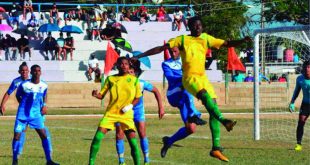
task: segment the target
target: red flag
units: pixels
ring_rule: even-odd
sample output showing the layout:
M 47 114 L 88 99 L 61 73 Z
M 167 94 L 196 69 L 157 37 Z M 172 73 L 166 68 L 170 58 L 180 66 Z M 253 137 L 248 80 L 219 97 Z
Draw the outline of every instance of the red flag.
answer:
M 116 62 L 119 57 L 118 53 L 114 50 L 110 44 L 110 42 L 108 42 L 107 49 L 106 53 L 105 62 L 104 74 L 107 75 L 108 75 L 108 74 L 112 68 L 113 66 Z
M 237 70 L 245 72 L 246 70 L 244 66 L 238 57 L 235 51 L 234 47 L 229 47 L 228 50 L 228 59 L 227 70 Z
M 170 54 L 168 49 L 165 49 L 164 52 L 164 60 L 166 60 L 170 58 Z M 165 46 L 166 42 L 164 39 L 164 44 Z

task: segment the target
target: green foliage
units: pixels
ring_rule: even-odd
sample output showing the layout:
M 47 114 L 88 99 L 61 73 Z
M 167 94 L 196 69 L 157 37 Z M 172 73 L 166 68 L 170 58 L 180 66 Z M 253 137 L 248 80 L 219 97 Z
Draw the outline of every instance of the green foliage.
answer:
M 308 6 L 309 6 L 308 0 L 304 0 L 284 1 L 277 1 L 265 0 L 265 15 L 264 15 L 267 22 L 274 21 L 284 22 L 289 21 L 293 21 L 299 24 L 305 24 L 303 25 L 309 24 Z

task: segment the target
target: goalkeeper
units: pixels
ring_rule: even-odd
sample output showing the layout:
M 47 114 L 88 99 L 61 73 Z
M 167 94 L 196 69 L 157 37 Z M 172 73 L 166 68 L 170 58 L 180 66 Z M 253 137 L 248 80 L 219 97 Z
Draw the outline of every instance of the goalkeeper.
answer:
M 129 60 L 125 57 L 120 57 L 117 61 L 117 69 L 119 70 L 119 74 L 110 76 L 105 80 L 104 85 L 101 91 L 93 90 L 92 96 L 99 99 L 103 99 L 107 92 L 110 91 L 110 99 L 109 104 L 103 117 L 100 122 L 96 133 L 93 139 L 90 149 L 89 161 L 89 165 L 94 165 L 95 163 L 96 156 L 99 150 L 102 140 L 108 131 L 115 129 L 115 123 L 120 123 L 122 129 L 125 133 L 128 138 L 129 143 L 131 148 L 131 152 L 135 165 L 140 165 L 140 155 L 136 137 L 135 136 L 135 125 L 133 119 L 133 113 L 132 106 L 138 103 L 140 97 L 142 96 L 140 88 L 139 81 L 135 76 L 128 74 L 129 68 Z
M 189 35 L 182 35 L 172 39 L 167 44 L 153 48 L 135 57 L 137 58 L 141 58 L 143 57 L 157 54 L 168 48 L 178 47 L 180 51 L 181 56 L 183 73 L 182 80 L 183 87 L 190 93 L 194 96 L 201 100 L 203 104 L 211 116 L 212 116 L 222 123 L 225 127 L 227 131 L 231 131 L 236 123 L 236 121 L 225 119 L 218 107 L 215 100 L 216 96 L 213 87 L 209 81 L 205 73 L 205 62 L 206 58 L 205 55 L 208 49 L 212 47 L 216 48 L 220 48 L 221 46 L 232 47 L 237 46 L 243 43 L 251 40 L 249 37 L 239 40 L 226 41 L 221 39 L 214 38 L 214 37 L 202 32 L 202 22 L 200 17 L 196 16 L 189 19 L 188 24 L 191 34 Z M 223 161 L 228 161 L 228 158 L 222 154 L 221 150 L 217 149 L 211 149 L 210 155 Z
M 289 108 L 291 112 L 295 111 L 295 108 L 294 103 L 298 96 L 300 92 L 301 89 L 303 93 L 303 96 L 302 103 L 300 108 L 299 117 L 296 134 L 297 143 L 295 147 L 296 152 L 297 151 L 301 151 L 302 150 L 302 146 L 301 144 L 304 130 L 304 126 L 310 114 L 310 60 L 308 60 L 303 63 L 302 70 L 302 75 L 298 76 L 296 80 L 296 84 Z

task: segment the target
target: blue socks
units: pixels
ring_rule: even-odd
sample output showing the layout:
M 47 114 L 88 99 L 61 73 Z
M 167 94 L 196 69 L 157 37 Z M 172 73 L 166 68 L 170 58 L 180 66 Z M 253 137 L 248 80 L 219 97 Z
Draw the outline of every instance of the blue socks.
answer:
M 125 151 L 124 146 L 124 140 L 122 139 L 118 140 L 116 140 L 116 148 L 118 155 L 119 160 L 119 164 L 124 163 L 125 159 L 124 161 L 124 149 Z
M 52 153 L 52 143 L 50 133 L 47 127 L 44 127 L 47 138 L 50 150 Z
M 189 135 L 187 132 L 186 128 L 184 127 L 183 127 L 179 129 L 174 135 L 170 137 L 168 141 L 168 145 L 170 146 L 175 142 L 181 140 L 185 138 Z
M 21 132 L 20 137 L 18 148 L 18 155 L 21 155 L 23 151 L 23 148 L 25 143 L 26 137 L 26 133 L 25 132 Z
M 18 154 L 19 148 L 20 140 L 17 140 L 13 139 L 12 144 L 13 158 L 13 160 L 17 160 L 18 158 Z
M 144 139 L 140 139 L 140 143 L 142 151 L 144 155 L 144 162 L 147 163 L 150 161 L 149 158 L 149 145 L 148 138 L 146 137 L 142 138 Z
M 52 151 L 50 147 L 51 146 L 50 141 L 46 138 L 47 139 L 42 139 L 42 145 L 44 150 L 45 156 L 47 161 L 51 161 L 51 153 Z

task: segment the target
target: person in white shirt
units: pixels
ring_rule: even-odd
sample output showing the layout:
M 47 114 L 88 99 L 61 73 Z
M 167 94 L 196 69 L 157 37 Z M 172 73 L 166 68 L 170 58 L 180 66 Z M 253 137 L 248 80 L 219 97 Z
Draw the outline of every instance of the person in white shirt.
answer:
M 173 23 L 174 27 L 176 27 L 178 30 L 179 32 L 180 30 L 183 18 L 183 14 L 181 10 L 180 10 L 178 6 L 175 8 L 175 10 L 173 14 L 174 19 Z M 172 28 L 174 29 L 176 28 Z
M 95 77 L 96 79 L 100 78 L 101 72 L 101 70 L 99 68 L 99 62 L 97 58 L 95 58 L 95 54 L 91 54 L 90 58 L 88 62 L 88 72 L 87 76 L 89 81 L 93 80 L 92 79 L 92 73 L 95 72 Z

